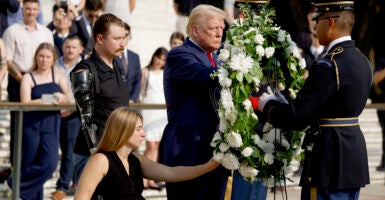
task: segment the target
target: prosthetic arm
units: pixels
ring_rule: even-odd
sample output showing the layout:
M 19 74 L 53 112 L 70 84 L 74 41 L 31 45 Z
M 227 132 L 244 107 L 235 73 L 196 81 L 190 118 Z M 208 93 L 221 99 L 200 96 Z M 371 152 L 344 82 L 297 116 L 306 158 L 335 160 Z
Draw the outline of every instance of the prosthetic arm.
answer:
M 94 115 L 94 100 L 93 102 L 94 95 L 93 84 L 94 76 L 90 73 L 88 69 L 83 69 L 85 70 L 74 72 L 71 75 L 72 85 L 77 106 L 80 112 L 82 128 L 84 134 L 91 153 L 92 153 L 97 145 L 96 133 L 97 127 L 93 122 L 94 120 L 93 113 Z

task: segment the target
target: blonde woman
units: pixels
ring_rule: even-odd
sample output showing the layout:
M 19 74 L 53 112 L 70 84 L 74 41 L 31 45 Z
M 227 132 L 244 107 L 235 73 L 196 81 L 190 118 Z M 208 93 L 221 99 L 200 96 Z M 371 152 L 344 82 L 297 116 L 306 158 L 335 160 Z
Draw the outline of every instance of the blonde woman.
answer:
M 202 175 L 215 169 L 220 164 L 211 159 L 207 163 L 195 166 L 185 166 L 169 167 L 155 162 L 133 151 L 140 146 L 145 136 L 143 129 L 143 120 L 141 115 L 137 112 L 131 110 L 127 107 L 119 107 L 111 113 L 107 121 L 103 136 L 95 152 L 89 160 L 82 174 L 76 190 L 74 200 L 91 199 L 144 199 L 142 195 L 143 187 L 142 177 L 154 180 L 172 182 L 188 180 Z
M 22 156 L 21 171 L 20 198 L 25 199 L 43 199 L 43 185 L 51 176 L 56 169 L 59 158 L 58 154 L 59 142 L 59 131 L 61 119 L 60 111 L 29 111 L 24 113 L 23 117 Z M 27 73 L 22 77 L 20 91 L 21 102 L 43 102 L 42 97 L 45 96 L 49 97 L 48 100 L 53 100 L 49 103 L 69 102 L 71 95 L 70 89 L 65 74 L 54 67 L 57 59 L 56 51 L 53 45 L 49 43 L 41 43 L 38 47 L 35 53 L 31 72 Z

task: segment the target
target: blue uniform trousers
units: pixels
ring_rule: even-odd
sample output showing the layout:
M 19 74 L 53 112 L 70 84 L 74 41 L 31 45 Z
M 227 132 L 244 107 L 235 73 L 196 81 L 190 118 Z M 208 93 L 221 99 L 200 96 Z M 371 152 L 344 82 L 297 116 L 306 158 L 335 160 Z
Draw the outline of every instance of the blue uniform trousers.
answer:
M 233 174 L 233 183 L 232 187 L 231 200 L 266 200 L 268 188 L 264 186 L 262 181 L 255 181 L 251 183 L 247 181 L 236 171 Z
M 317 200 L 358 200 L 359 198 L 359 196 L 360 188 L 351 189 L 331 190 L 319 188 L 317 188 Z M 311 200 L 310 195 L 310 188 L 308 187 L 302 187 L 301 194 L 301 200 Z
M 60 171 L 60 176 L 57 182 L 57 189 L 60 190 L 65 191 L 69 189 L 69 186 L 73 178 L 74 168 L 74 155 L 73 151 L 77 135 L 81 126 L 80 118 L 76 112 L 70 115 L 70 116 L 63 118 L 61 123 L 60 130 L 60 146 L 62 154 L 61 160 Z

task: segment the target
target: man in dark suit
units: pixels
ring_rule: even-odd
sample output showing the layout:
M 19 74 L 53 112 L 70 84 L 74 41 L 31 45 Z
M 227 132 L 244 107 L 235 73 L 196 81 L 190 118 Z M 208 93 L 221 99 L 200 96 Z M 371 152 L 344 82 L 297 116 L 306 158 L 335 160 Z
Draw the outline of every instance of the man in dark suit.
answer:
M 100 0 L 86 0 L 84 11 L 82 13 L 79 17 L 75 19 L 75 24 L 77 28 L 77 33 L 79 37 L 82 41 L 84 48 L 84 50 L 82 54 L 83 57 L 88 57 L 90 53 L 91 53 L 94 46 L 94 41 L 92 37 L 92 27 L 95 22 L 99 16 L 103 13 L 103 7 L 104 9 L 103 2 Z
M 212 6 L 203 4 L 194 8 L 190 15 L 189 21 L 187 27 L 189 39 L 188 37 L 183 45 L 173 48 L 169 53 L 167 57 L 167 62 L 164 71 L 164 86 L 167 109 L 168 123 L 164 131 L 160 146 L 159 162 L 171 166 L 184 165 L 191 166 L 204 163 L 211 158 L 213 154 L 213 150 L 210 146 L 211 141 L 219 123 L 216 111 L 216 89 L 219 85 L 218 80 L 211 78 L 211 74 L 217 70 L 217 64 L 216 56 L 212 52 L 220 47 L 224 23 L 225 15 L 223 11 Z M 168 200 L 190 199 L 195 200 L 203 199 L 218 200 L 224 198 L 227 179 L 229 172 L 220 166 L 214 171 L 193 180 L 177 183 L 166 183 L 167 193 Z
M 254 105 L 274 127 L 281 128 L 300 129 L 310 125 L 311 127 L 306 133 L 303 145 L 305 149 L 305 163 L 300 182 L 302 189 L 302 200 L 316 199 L 324 199 L 355 200 L 359 198 L 359 189 L 369 183 L 369 176 L 367 154 L 365 139 L 358 123 L 358 117 L 365 107 L 372 81 L 372 70 L 368 59 L 355 47 L 355 43 L 350 36 L 352 28 L 354 24 L 353 1 L 317 0 L 315 4 L 318 14 L 314 19 L 316 23 L 315 29 L 321 45 L 328 46 L 327 53 L 325 57 L 317 61 L 309 68 L 309 75 L 303 87 L 293 101 L 285 104 L 282 95 L 275 95 L 264 93 L 259 99 L 259 105 Z
M 131 40 L 131 30 L 130 26 L 126 23 L 125 24 L 125 37 L 126 35 L 125 42 L 125 48 L 123 52 L 122 51 L 122 56 L 118 59 L 121 61 L 125 77 L 127 81 L 129 90 L 130 90 L 130 103 L 136 103 L 138 100 L 139 95 L 140 91 L 140 86 L 142 74 L 141 73 L 141 67 L 140 62 L 139 55 L 132 51 L 128 49 L 127 48 L 128 41 Z

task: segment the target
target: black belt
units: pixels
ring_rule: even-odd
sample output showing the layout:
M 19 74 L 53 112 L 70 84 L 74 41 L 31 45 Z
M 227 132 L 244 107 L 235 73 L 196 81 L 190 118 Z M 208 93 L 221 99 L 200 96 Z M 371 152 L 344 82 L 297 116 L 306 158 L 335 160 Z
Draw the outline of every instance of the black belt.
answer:
M 322 127 L 340 127 L 353 126 L 357 126 L 358 124 L 358 117 L 353 117 L 349 118 L 324 118 L 319 120 L 319 126 Z

